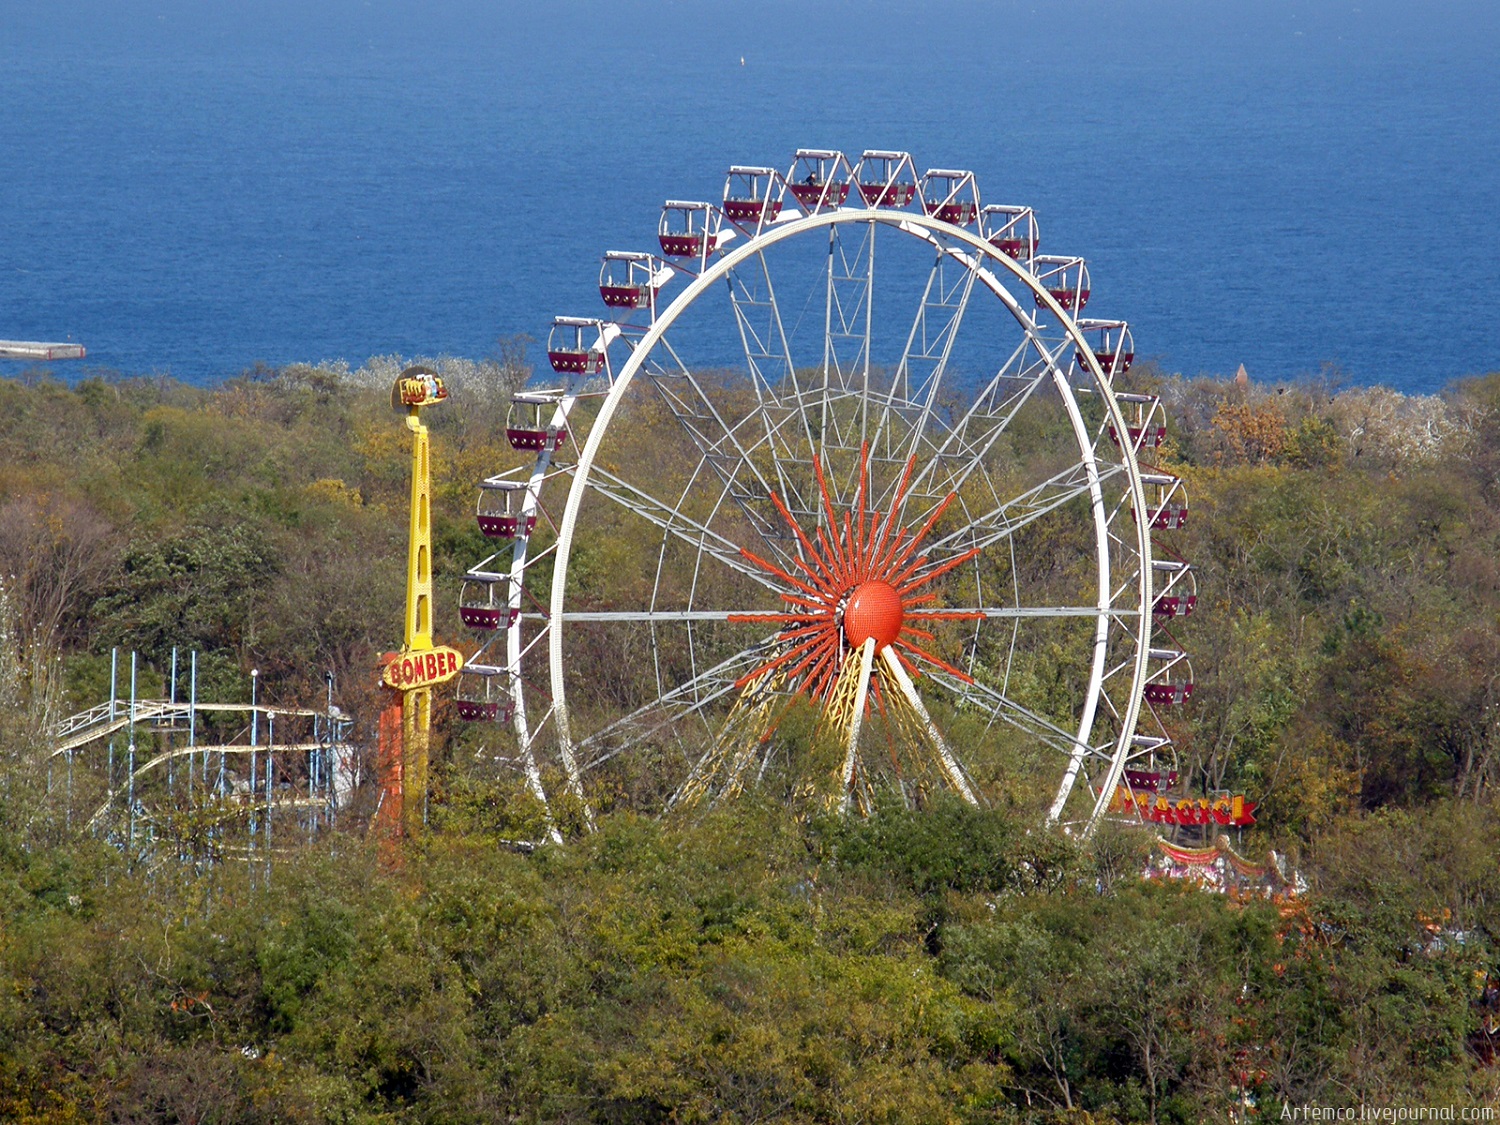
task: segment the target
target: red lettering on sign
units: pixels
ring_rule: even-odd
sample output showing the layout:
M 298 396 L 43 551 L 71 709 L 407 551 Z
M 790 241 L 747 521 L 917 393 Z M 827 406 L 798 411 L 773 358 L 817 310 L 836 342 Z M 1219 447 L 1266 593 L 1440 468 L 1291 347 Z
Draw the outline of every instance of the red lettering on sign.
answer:
M 464 660 L 462 653 L 445 646 L 439 646 L 432 649 L 404 653 L 398 658 L 393 657 L 386 666 L 383 676 L 383 682 L 399 690 L 411 690 L 430 687 L 450 679 L 462 671 Z

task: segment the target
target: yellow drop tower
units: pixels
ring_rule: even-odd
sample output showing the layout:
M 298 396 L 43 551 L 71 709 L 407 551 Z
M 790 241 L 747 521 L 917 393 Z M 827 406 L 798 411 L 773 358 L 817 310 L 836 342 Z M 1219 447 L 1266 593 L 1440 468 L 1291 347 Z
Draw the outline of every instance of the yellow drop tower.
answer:
M 392 697 L 381 718 L 378 766 L 382 794 L 376 822 L 390 835 L 420 836 L 425 820 L 433 687 L 456 676 L 464 661 L 459 651 L 433 643 L 430 445 L 427 428 L 421 421 L 420 410 L 448 399 L 448 392 L 440 376 L 430 367 L 419 365 L 405 369 L 392 387 L 392 408 L 406 413 L 406 425 L 413 435 L 404 642 L 402 652 L 385 655 L 381 681 Z

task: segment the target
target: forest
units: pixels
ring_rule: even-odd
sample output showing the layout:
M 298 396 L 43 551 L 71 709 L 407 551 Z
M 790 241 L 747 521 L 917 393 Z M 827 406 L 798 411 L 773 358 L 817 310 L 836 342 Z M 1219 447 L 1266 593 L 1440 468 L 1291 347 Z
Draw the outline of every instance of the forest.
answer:
M 1045 829 L 1025 776 L 975 808 L 951 799 L 842 818 L 795 787 L 661 818 L 619 800 L 561 844 L 517 849 L 536 817 L 516 776 L 496 768 L 478 733 L 438 708 L 429 832 L 391 857 L 355 814 L 318 842 L 282 853 L 267 877 L 240 865 L 140 864 L 56 814 L 39 762 L 59 718 L 108 698 L 111 648 L 140 653 L 145 680 L 159 686 L 174 647 L 197 650 L 201 694 L 245 700 L 252 667 L 274 702 L 321 701 L 329 673 L 368 753 L 378 706 L 376 658 L 400 643 L 410 445 L 388 396 L 403 360 L 387 356 L 362 366 L 259 368 L 205 389 L 162 377 L 59 380 L 40 370 L 0 382 L 0 852 L 0 1120 L 22 1122 L 1182 1122 L 1280 1119 L 1283 1105 L 1488 1107 L 1500 1101 L 1500 474 L 1500 374 L 1461 380 L 1436 397 L 1343 385 L 1336 372 L 1284 383 L 1170 375 L 1141 363 L 1130 379 L 1164 400 L 1170 430 L 1156 460 L 1184 479 L 1194 507 L 1178 541 L 1197 569 L 1198 609 L 1187 630 L 1197 690 L 1170 718 L 1184 785 L 1196 794 L 1229 789 L 1257 801 L 1256 824 L 1233 838 L 1242 855 L 1280 854 L 1307 883 L 1292 899 L 1206 893 L 1188 882 L 1143 878 L 1158 827 L 1108 823 L 1088 841 Z M 453 397 L 432 413 L 434 569 L 439 633 L 455 641 L 461 572 L 492 549 L 474 525 L 474 482 L 518 460 L 503 436 L 510 395 L 531 377 L 521 340 L 486 361 L 436 360 Z

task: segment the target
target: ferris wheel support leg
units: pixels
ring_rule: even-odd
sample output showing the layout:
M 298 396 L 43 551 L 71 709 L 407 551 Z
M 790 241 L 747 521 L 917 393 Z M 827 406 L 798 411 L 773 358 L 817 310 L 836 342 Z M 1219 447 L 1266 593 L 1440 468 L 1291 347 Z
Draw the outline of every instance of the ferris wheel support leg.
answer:
M 858 743 L 867 702 L 876 644 L 875 639 L 871 637 L 866 639 L 860 650 L 860 666 L 855 688 L 852 713 L 850 717 L 845 759 L 842 772 L 841 811 L 847 815 L 850 808 L 853 794 L 854 776 L 858 753 Z
M 540 770 L 529 738 L 522 746 L 521 756 L 528 790 L 541 806 L 544 820 L 544 827 L 548 837 L 553 843 L 560 844 L 564 841 L 555 819 L 543 785 Z
M 564 768 L 568 791 L 578 804 L 587 831 L 591 833 L 597 829 L 592 808 L 583 790 L 581 774 L 578 765 L 565 706 L 558 704 L 553 712 L 559 740 L 559 756 Z
M 943 773 L 949 783 L 965 802 L 971 805 L 977 805 L 978 801 L 936 725 L 920 699 L 915 687 L 892 646 L 887 645 L 880 651 L 884 662 L 899 686 L 905 699 L 920 719 L 927 735 L 934 747 Z
M 1049 828 L 1055 826 L 1059 821 L 1080 769 L 1084 752 L 1084 747 L 1077 747 L 1073 753 L 1056 797 L 1047 815 L 1046 824 Z

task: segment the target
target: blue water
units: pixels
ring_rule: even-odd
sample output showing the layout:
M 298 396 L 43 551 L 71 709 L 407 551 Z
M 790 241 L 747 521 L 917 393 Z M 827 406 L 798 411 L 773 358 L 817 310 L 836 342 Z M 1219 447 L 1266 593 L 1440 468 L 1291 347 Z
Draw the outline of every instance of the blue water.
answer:
M 210 382 L 254 364 L 442 353 L 482 357 L 504 336 L 544 334 L 553 313 L 594 314 L 598 258 L 603 249 L 651 249 L 662 198 L 718 199 L 729 163 L 788 165 L 796 146 L 910 149 L 921 167 L 973 168 L 987 202 L 1031 203 L 1041 220 L 1044 250 L 1086 255 L 1094 277 L 1090 314 L 1130 319 L 1139 353 L 1183 373 L 1231 373 L 1243 362 L 1255 379 L 1289 379 L 1335 363 L 1350 380 L 1424 392 L 1500 365 L 1493 311 L 1500 306 L 1500 6 L 1488 1 L 1426 7 L 1379 0 L 1103 0 L 898 3 L 893 0 L 566 0 L 526 6 L 495 0 L 325 0 L 206 3 L 201 0 L 0 0 L 0 338 L 81 340 L 91 358 L 55 370 L 72 378 L 96 366 Z

